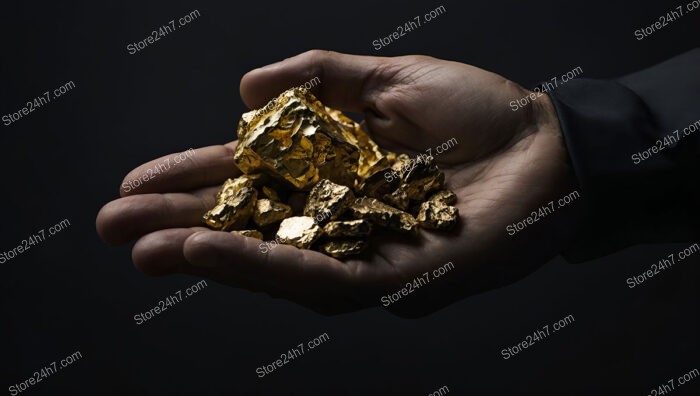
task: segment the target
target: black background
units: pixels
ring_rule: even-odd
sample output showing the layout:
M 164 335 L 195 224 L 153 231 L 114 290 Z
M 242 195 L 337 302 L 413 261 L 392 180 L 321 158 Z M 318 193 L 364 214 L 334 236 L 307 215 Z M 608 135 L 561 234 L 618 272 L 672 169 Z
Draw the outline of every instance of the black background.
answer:
M 127 171 L 148 160 L 170 153 L 232 140 L 239 115 L 245 110 L 237 89 L 244 72 L 313 48 L 382 56 L 421 54 L 469 63 L 499 73 L 528 87 L 581 66 L 584 78 L 609 78 L 638 70 L 695 47 L 700 33 L 700 9 L 639 42 L 633 31 L 651 24 L 671 9 L 687 2 L 531 1 L 489 1 L 461 2 L 208 2 L 110 3 L 17 2 L 3 5 L 0 18 L 0 115 L 14 113 L 35 97 L 73 80 L 75 89 L 9 126 L 0 125 L 0 166 L 2 190 L 0 251 L 12 250 L 24 239 L 67 218 L 72 226 L 0 266 L 0 383 L 2 393 L 46 365 L 79 350 L 83 358 L 20 394 L 135 394 L 426 395 L 447 384 L 451 394 L 572 394 L 649 394 L 652 388 L 699 367 L 698 255 L 631 290 L 624 280 L 648 269 L 652 263 L 689 245 L 638 246 L 586 264 L 571 265 L 558 258 L 514 285 L 467 299 L 419 320 L 400 319 L 379 308 L 328 318 L 287 302 L 209 282 L 208 288 L 139 326 L 132 317 L 155 306 L 159 300 L 200 280 L 189 276 L 147 277 L 132 267 L 129 247 L 109 247 L 100 241 L 93 226 L 99 207 L 118 196 L 118 187 Z M 254 370 L 277 359 L 281 353 L 326 332 L 331 340 L 260 380 Z M 448 12 L 377 52 L 371 41 L 391 33 L 398 26 L 443 4 Z M 576 322 L 506 361 L 499 351 L 524 340 L 527 335 L 570 314 Z M 196 9 L 202 16 L 132 56 L 125 47 L 147 37 L 151 31 Z M 673 391 L 673 395 L 698 394 L 699 378 Z

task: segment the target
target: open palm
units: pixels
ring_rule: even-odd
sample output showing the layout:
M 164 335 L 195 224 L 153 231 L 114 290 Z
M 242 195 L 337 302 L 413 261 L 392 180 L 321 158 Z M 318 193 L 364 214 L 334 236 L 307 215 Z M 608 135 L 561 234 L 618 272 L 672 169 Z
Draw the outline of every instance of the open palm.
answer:
M 416 237 L 376 230 L 365 253 L 340 261 L 317 252 L 284 245 L 265 244 L 259 240 L 201 228 L 201 215 L 213 206 L 215 193 L 226 178 L 238 175 L 232 159 L 236 142 L 199 149 L 190 158 L 129 192 L 122 190 L 121 198 L 107 204 L 97 216 L 97 230 L 105 241 L 115 244 L 138 240 L 132 251 L 135 265 L 148 274 L 159 275 L 181 272 L 206 277 L 226 284 L 289 299 L 323 313 L 338 313 L 380 304 L 380 297 L 397 292 L 416 278 L 424 279 L 388 307 L 404 317 L 426 314 L 466 296 L 506 284 L 529 273 L 560 252 L 571 238 L 578 210 L 566 208 L 512 236 L 505 229 L 510 224 L 524 219 L 534 210 L 576 189 L 554 110 L 545 95 L 516 112 L 508 104 L 527 95 L 528 91 L 497 75 L 467 65 L 420 56 L 388 58 L 354 56 L 314 50 L 246 74 L 241 83 L 241 94 L 248 107 L 257 108 L 284 90 L 319 76 L 321 83 L 314 92 L 328 106 L 352 112 L 363 112 L 370 135 L 383 147 L 408 154 L 425 153 L 429 148 L 445 173 L 447 187 L 457 193 L 461 222 L 450 232 L 421 231 Z M 125 184 L 137 179 L 175 155 L 143 164 L 125 177 Z M 439 155 L 434 148 L 450 140 L 458 143 Z

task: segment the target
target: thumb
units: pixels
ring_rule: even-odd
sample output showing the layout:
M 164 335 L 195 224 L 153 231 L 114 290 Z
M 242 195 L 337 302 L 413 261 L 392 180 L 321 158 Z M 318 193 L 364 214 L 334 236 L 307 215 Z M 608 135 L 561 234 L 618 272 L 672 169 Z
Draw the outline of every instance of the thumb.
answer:
M 346 111 L 361 112 L 374 108 L 374 100 L 369 91 L 380 83 L 379 71 L 389 62 L 391 58 L 351 55 L 319 50 L 313 50 L 249 72 L 241 79 L 240 92 L 244 103 L 251 108 L 260 108 L 271 99 L 287 89 L 310 82 L 316 84 L 311 90 L 328 106 Z

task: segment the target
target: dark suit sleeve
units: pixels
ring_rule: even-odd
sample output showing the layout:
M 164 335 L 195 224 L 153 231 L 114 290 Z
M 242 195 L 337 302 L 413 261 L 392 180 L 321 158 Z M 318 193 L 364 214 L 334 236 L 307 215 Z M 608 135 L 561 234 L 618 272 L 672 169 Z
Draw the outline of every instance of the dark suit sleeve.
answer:
M 576 242 L 562 254 L 568 261 L 575 262 L 589 260 L 635 244 L 657 242 L 695 242 L 700 234 L 700 121 L 700 49 L 696 49 L 661 64 L 616 80 L 575 79 L 549 92 L 558 114 L 568 152 L 579 183 L 587 215 L 577 232 Z

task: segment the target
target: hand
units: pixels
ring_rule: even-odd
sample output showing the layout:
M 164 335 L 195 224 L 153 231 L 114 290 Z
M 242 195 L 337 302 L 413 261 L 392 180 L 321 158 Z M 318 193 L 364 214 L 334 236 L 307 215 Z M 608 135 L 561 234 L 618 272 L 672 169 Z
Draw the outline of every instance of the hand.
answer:
M 369 132 L 379 145 L 398 152 L 425 153 L 429 147 L 446 176 L 448 188 L 457 193 L 460 223 L 452 232 L 433 232 L 422 229 L 417 237 L 381 232 L 371 237 L 369 248 L 361 255 L 340 261 L 316 252 L 283 245 L 261 250 L 260 240 L 203 229 L 200 216 L 213 205 L 215 193 L 226 178 L 238 175 L 231 159 L 237 142 L 198 149 L 191 158 L 129 192 L 121 190 L 121 198 L 105 205 L 97 216 L 97 230 L 104 240 L 113 244 L 138 239 L 131 253 L 136 267 L 151 275 L 162 275 L 181 272 L 205 277 L 229 285 L 292 300 L 326 315 L 380 305 L 380 298 L 399 290 L 428 271 L 431 281 L 387 307 L 401 316 L 420 316 L 470 295 L 504 285 L 523 277 L 562 251 L 571 239 L 580 205 L 576 202 L 510 236 L 505 227 L 528 217 L 532 211 L 577 189 L 555 112 L 549 99 L 545 94 L 515 112 L 508 103 L 526 97 L 530 92 L 498 75 L 464 64 L 420 56 L 388 58 L 346 55 L 314 50 L 246 74 L 241 81 L 241 95 L 247 106 L 257 109 L 284 90 L 319 76 L 320 84 L 313 90 L 325 105 L 351 112 L 363 112 Z M 127 185 L 164 161 L 164 157 L 141 166 L 125 177 Z M 438 156 L 434 148 L 454 138 L 459 143 Z M 454 267 L 435 280 L 431 272 L 452 261 Z

